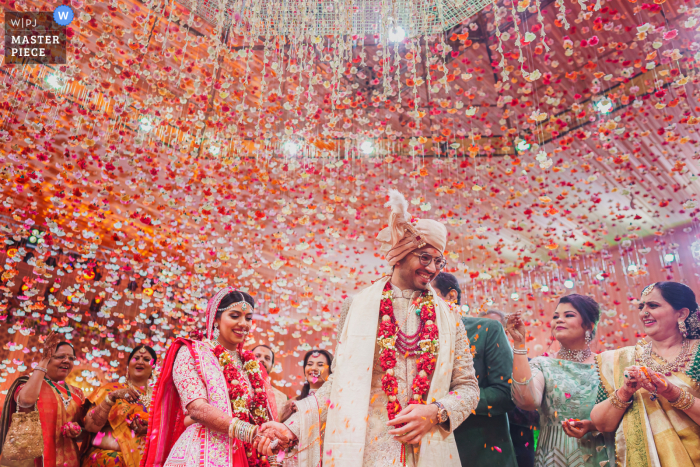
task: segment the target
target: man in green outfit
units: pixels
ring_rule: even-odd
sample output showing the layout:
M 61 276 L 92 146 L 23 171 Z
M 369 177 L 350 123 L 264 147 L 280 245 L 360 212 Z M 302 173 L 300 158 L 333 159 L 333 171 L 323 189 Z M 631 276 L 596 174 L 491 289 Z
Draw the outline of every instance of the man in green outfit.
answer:
M 511 398 L 511 383 L 513 358 L 512 351 L 502 325 L 493 319 L 469 317 L 462 318 L 470 341 L 475 373 L 479 382 L 480 392 L 480 400 L 473 414 L 464 421 L 454 432 L 455 438 L 461 461 L 463 466 L 483 466 L 518 467 L 509 431 L 507 412 L 516 407 Z M 439 296 L 449 303 L 456 303 L 459 307 L 461 300 L 461 292 L 457 279 L 452 274 L 441 272 L 434 280 L 432 284 Z

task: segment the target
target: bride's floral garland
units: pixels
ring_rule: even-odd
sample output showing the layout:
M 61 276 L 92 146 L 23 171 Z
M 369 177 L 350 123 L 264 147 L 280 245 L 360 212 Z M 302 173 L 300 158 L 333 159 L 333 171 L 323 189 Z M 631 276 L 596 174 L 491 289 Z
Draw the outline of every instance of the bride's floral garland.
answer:
M 249 351 L 242 351 L 240 355 L 243 363 L 243 368 L 247 374 L 254 393 L 251 398 L 248 386 L 245 381 L 244 377 L 236 366 L 233 359 L 222 345 L 217 345 L 213 351 L 222 367 L 224 377 L 226 381 L 232 409 L 233 416 L 245 422 L 254 424 L 258 426 L 270 420 L 267 397 L 262 373 L 253 353 Z M 265 457 L 259 457 L 257 451 L 249 444 L 243 443 L 248 461 L 249 467 L 268 467 L 269 464 Z
M 417 363 L 417 374 L 413 381 L 412 387 L 413 397 L 407 404 L 426 404 L 423 395 L 427 395 L 430 385 L 430 378 L 436 368 L 436 357 L 439 349 L 438 332 L 436 322 L 435 306 L 432 296 L 426 289 L 414 303 L 422 325 L 419 329 L 422 329 L 419 340 L 415 346 L 407 349 L 407 353 L 413 353 L 418 356 Z M 382 294 L 380 305 L 380 322 L 377 340 L 380 346 L 380 364 L 385 374 L 382 378 L 382 387 L 388 398 L 387 407 L 388 418 L 392 421 L 402 409 L 401 405 L 397 398 L 398 390 L 398 384 L 393 372 L 396 365 L 396 344 L 399 329 L 394 315 L 393 302 L 393 292 L 391 283 L 387 282 Z

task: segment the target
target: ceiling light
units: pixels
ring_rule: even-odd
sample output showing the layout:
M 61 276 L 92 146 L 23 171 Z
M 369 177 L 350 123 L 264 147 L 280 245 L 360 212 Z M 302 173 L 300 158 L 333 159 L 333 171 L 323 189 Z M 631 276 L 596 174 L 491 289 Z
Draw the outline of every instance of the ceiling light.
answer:
M 219 154 L 221 150 L 219 146 L 213 145 L 211 147 L 210 145 L 209 151 L 211 154 L 215 156 Z
M 675 254 L 671 253 L 668 253 L 664 255 L 664 261 L 667 263 L 672 263 L 674 260 L 675 262 Z
M 549 287 L 546 285 L 542 285 L 540 290 L 543 292 L 547 292 L 549 291 Z
M 360 149 L 364 154 L 369 155 L 375 150 L 371 141 L 365 141 L 360 145 Z
M 517 301 L 519 298 L 519 294 L 517 292 L 513 292 L 510 297 L 512 299 Z
M 142 117 L 140 120 L 140 124 L 139 126 L 142 132 L 149 133 L 154 127 L 150 119 L 146 117 Z
M 405 30 L 400 26 L 397 26 L 389 31 L 388 36 L 389 41 L 392 42 L 400 42 L 404 40 L 406 36 Z
M 53 74 L 49 74 L 45 79 L 45 80 L 49 87 L 53 89 L 59 89 L 63 87 L 63 83 L 61 81 L 59 77 Z
M 566 287 L 568 289 L 572 289 L 574 286 L 574 281 L 570 279 L 566 279 L 568 280 L 564 281 L 564 287 Z
M 613 108 L 613 103 L 607 98 L 605 98 L 595 103 L 596 110 L 601 113 L 609 113 Z
M 637 272 L 638 268 L 636 264 L 632 263 L 630 264 L 629 264 L 627 269 L 628 271 L 629 272 L 633 272 L 631 273 Z
M 289 140 L 284 143 L 282 148 L 284 152 L 285 152 L 290 155 L 296 155 L 301 146 L 300 144 L 294 141 Z
M 523 152 L 529 150 L 531 146 L 531 144 L 524 140 L 520 139 L 517 143 L 516 146 L 516 150 L 519 152 Z

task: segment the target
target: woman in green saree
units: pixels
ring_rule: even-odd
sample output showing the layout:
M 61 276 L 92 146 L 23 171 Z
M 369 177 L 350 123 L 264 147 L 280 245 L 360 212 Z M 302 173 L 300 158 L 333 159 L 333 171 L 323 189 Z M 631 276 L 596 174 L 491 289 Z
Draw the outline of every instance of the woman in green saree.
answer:
M 639 315 L 647 337 L 634 345 L 596 355 L 600 376 L 600 385 L 596 404 L 591 414 L 591 419 L 600 431 L 615 432 L 616 463 L 623 467 L 700 467 L 700 404 L 694 400 L 700 395 L 698 382 L 700 378 L 700 358 L 698 351 L 700 324 L 695 294 L 687 285 L 674 282 L 659 282 L 646 287 L 642 293 L 639 308 Z

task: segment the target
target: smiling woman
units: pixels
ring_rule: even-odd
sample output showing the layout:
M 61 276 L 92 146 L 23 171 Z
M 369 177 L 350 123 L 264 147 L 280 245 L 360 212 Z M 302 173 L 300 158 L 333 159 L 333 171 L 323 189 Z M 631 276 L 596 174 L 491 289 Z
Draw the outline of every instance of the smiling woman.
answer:
M 79 424 L 83 414 L 82 408 L 84 397 L 81 390 L 65 382 L 66 377 L 71 373 L 76 357 L 72 345 L 67 342 L 60 342 L 60 334 L 52 333 L 44 340 L 43 357 L 35 367 L 32 376 L 19 378 L 13 385 L 9 393 L 15 395 L 6 399 L 2 415 L 2 423 L 0 427 L 0 445 L 4 451 L 0 465 L 17 465 L 16 461 L 23 461 L 22 465 L 32 464 L 38 467 L 79 467 L 80 461 L 77 441 L 81 439 L 83 431 Z M 10 451 L 8 443 L 34 441 L 13 439 L 7 436 L 13 414 L 17 412 L 26 412 L 39 411 L 43 441 L 43 455 L 34 459 L 13 459 L 14 463 L 6 458 Z
M 137 467 L 140 462 L 143 443 L 147 432 L 152 391 L 149 383 L 156 361 L 156 353 L 150 346 L 138 345 L 130 354 L 127 365 L 127 378 L 125 383 L 107 383 L 91 394 L 86 405 L 85 429 L 93 434 L 89 441 L 89 447 L 82 460 L 82 467 Z
M 554 357 L 542 356 L 528 361 L 527 356 L 525 326 L 519 313 L 509 316 L 507 330 L 514 341 L 513 383 L 511 387 L 512 396 L 517 406 L 524 410 L 539 410 L 541 431 L 535 457 L 536 467 L 555 466 L 559 467 L 584 465 L 588 467 L 597 467 L 601 465 L 613 465 L 608 449 L 612 452 L 613 436 L 600 434 L 590 419 L 591 410 L 595 404 L 595 390 L 598 384 L 597 370 L 589 344 L 594 337 L 595 325 L 599 318 L 599 306 L 591 297 L 575 294 L 571 294 L 560 299 L 550 323 L 552 335 L 561 345 L 561 349 Z
M 645 467 L 649 466 L 674 467 L 700 464 L 700 406 L 694 398 L 699 397 L 698 385 L 700 381 L 700 356 L 698 352 L 700 333 L 699 313 L 695 295 L 687 285 L 675 282 L 660 282 L 647 286 L 642 292 L 639 305 L 639 317 L 647 336 L 635 345 L 599 354 L 596 359 L 601 372 L 597 403 L 590 416 L 600 431 L 615 431 L 618 463 L 623 466 Z

